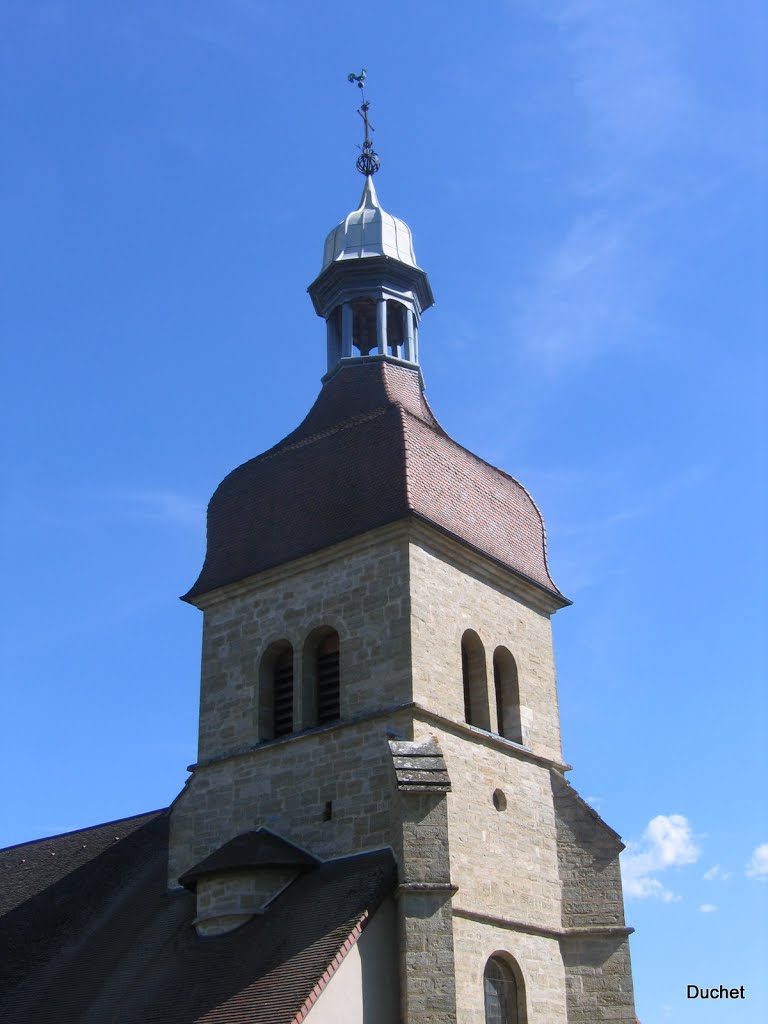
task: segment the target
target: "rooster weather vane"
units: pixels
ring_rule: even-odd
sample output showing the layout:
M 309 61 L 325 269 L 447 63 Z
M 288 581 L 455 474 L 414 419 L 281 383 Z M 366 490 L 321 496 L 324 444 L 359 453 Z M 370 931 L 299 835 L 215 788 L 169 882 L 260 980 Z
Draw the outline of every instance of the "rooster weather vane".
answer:
M 364 86 L 367 70 L 363 68 L 360 74 L 349 73 L 347 78 L 350 83 L 356 83 L 361 91 L 362 102 L 358 112 L 364 123 L 364 140 L 360 154 L 356 161 L 356 166 L 359 172 L 368 177 L 376 173 L 380 167 L 380 158 L 374 149 L 370 134 L 374 129 L 368 118 L 369 102 L 365 99 Z

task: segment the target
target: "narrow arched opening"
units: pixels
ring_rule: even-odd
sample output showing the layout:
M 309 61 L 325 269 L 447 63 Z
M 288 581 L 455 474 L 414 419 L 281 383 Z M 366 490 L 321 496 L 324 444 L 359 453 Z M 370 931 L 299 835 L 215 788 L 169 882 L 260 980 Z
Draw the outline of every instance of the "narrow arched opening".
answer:
M 294 732 L 294 661 L 293 648 L 288 641 L 282 640 L 271 644 L 262 657 L 259 675 L 259 737 L 263 740 L 278 738 Z
M 321 627 L 310 634 L 305 644 L 304 655 L 304 689 L 305 723 L 307 727 L 326 724 L 336 721 L 340 718 L 341 708 L 340 647 L 339 634 L 330 627 Z
M 518 671 L 515 659 L 509 650 L 504 647 L 496 647 L 493 658 L 493 669 L 498 728 L 499 735 L 519 743 L 523 743 L 523 736 L 521 716 Z
M 490 731 L 490 721 L 488 697 L 485 652 L 483 645 L 477 633 L 472 630 L 466 630 L 461 641 L 461 658 L 465 721 L 469 724 Z
M 396 358 L 404 358 L 405 324 L 406 307 L 394 300 L 387 300 L 386 330 L 387 334 L 387 353 Z
M 377 349 L 378 344 L 377 337 L 377 326 L 376 303 L 373 299 L 367 298 L 356 299 L 352 304 L 352 345 L 358 349 L 361 356 L 366 356 Z

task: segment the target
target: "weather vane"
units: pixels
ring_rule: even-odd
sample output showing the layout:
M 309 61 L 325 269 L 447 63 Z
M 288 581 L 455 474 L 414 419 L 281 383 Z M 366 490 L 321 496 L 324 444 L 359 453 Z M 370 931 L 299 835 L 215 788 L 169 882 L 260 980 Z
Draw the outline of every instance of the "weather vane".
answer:
M 350 83 L 356 83 L 361 91 L 362 101 L 358 113 L 364 121 L 365 131 L 364 141 L 358 158 L 356 162 L 357 169 L 365 176 L 370 176 L 380 169 L 380 159 L 374 149 L 370 134 L 374 129 L 370 123 L 368 117 L 369 104 L 365 97 L 364 86 L 367 70 L 363 68 L 360 74 L 349 73 L 347 77 Z

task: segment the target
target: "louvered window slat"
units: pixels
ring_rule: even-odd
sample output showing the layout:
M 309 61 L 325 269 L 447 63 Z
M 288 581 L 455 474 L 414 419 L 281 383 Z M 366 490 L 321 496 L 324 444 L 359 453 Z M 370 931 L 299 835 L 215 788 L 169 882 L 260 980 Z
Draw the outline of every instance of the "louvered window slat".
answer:
M 278 660 L 273 673 L 273 734 L 275 738 L 291 733 L 293 729 L 293 673 L 292 652 Z
M 330 638 L 321 647 L 318 653 L 316 666 L 317 672 L 317 697 L 318 723 L 323 724 L 338 720 L 340 716 L 340 683 L 338 642 L 336 638 Z M 336 650 L 326 650 L 332 644 L 336 640 Z

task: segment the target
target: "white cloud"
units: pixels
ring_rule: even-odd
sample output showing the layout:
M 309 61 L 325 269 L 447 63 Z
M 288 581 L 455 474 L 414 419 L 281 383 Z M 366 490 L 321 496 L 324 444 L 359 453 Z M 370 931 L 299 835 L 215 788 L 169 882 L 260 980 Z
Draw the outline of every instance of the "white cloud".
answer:
M 646 830 L 646 836 L 654 844 L 659 856 L 659 867 L 665 867 L 693 863 L 698 859 L 700 852 L 693 841 L 689 822 L 683 815 L 658 815 L 649 824 Z
M 768 879 L 768 842 L 757 846 L 747 867 L 746 874 L 750 877 L 756 877 L 762 880 Z
M 732 873 L 721 868 L 720 864 L 717 864 L 708 870 L 702 876 L 704 880 L 711 881 L 715 880 L 726 881 L 732 877 Z
M 640 899 L 655 898 L 667 903 L 676 901 L 681 898 L 654 876 L 671 867 L 677 867 L 695 863 L 701 854 L 694 841 L 690 824 L 683 815 L 659 815 L 650 821 L 640 842 L 628 844 L 621 861 L 624 886 L 627 896 Z
M 718 909 L 715 905 L 711 904 L 703 904 L 699 906 L 699 911 L 703 913 L 709 913 L 714 912 Z

